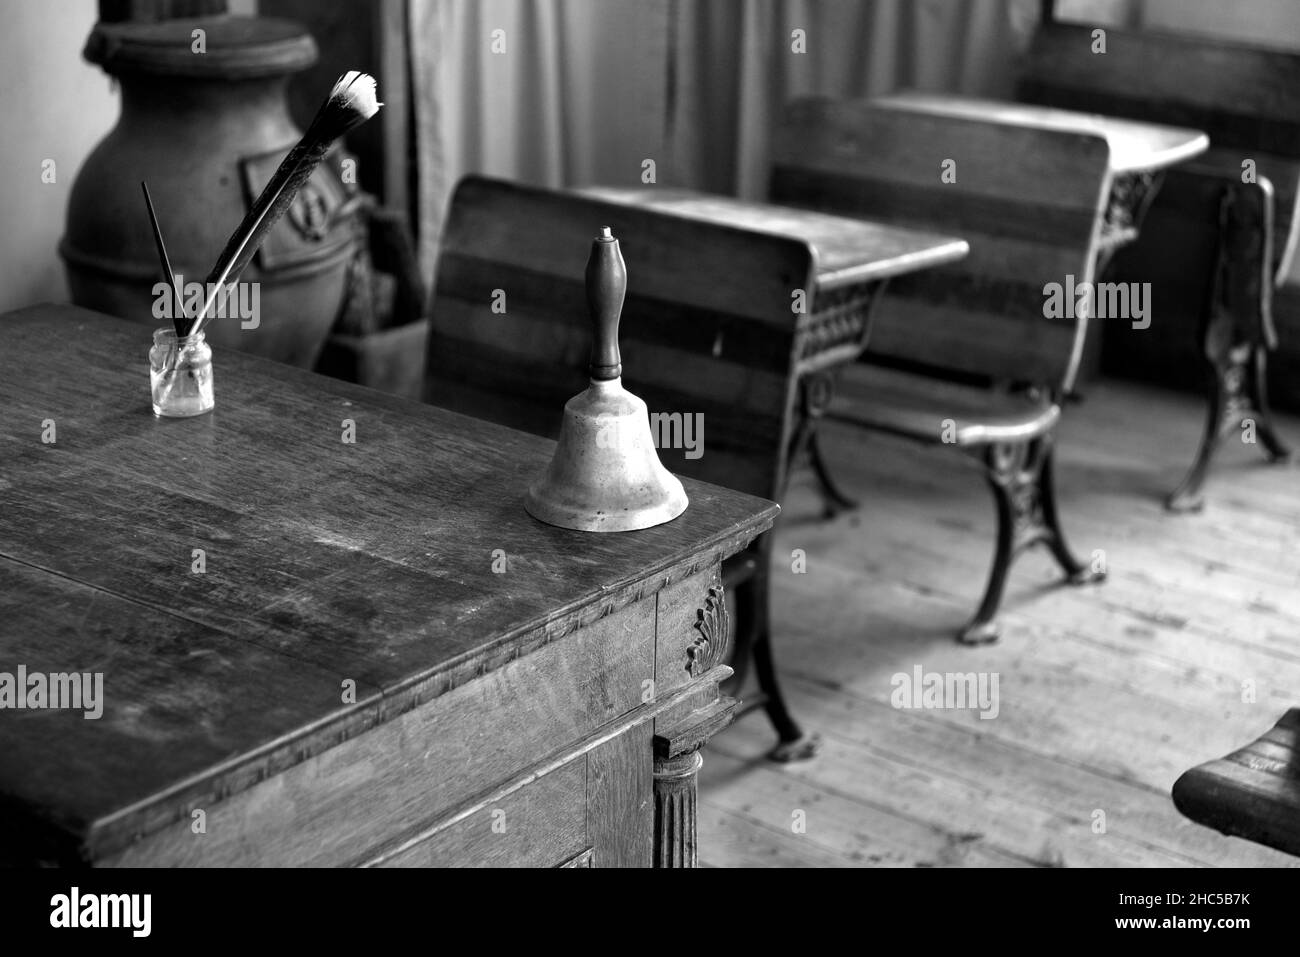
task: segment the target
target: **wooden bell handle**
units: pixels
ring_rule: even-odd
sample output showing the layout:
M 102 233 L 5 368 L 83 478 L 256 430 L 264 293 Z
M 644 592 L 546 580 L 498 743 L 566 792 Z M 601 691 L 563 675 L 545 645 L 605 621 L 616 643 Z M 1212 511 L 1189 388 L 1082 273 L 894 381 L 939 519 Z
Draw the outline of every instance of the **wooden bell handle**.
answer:
M 591 379 L 604 381 L 619 378 L 621 374 L 621 360 L 618 342 L 618 327 L 626 291 L 626 271 L 617 240 L 609 227 L 602 227 L 601 233 L 593 242 L 585 273 L 586 292 L 594 333 L 589 370 Z

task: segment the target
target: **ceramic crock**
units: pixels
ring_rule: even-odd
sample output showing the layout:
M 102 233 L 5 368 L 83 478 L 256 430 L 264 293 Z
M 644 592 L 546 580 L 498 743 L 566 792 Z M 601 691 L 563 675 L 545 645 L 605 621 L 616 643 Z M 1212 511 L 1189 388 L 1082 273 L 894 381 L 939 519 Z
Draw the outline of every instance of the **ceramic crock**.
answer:
M 287 110 L 286 87 L 290 76 L 316 62 L 316 44 L 299 24 L 270 18 L 221 16 L 146 23 L 99 23 L 91 33 L 83 55 L 120 81 L 123 108 L 117 125 L 89 156 L 73 184 L 61 250 L 74 303 L 157 327 L 154 288 L 161 271 L 139 185 L 147 180 L 174 269 L 186 283 L 202 283 L 228 238 L 300 133 Z M 204 330 L 215 349 L 233 348 L 301 366 L 313 366 L 343 303 L 348 269 L 359 239 L 336 163 L 322 163 L 240 279 L 257 285 L 257 296 L 244 294 L 241 311 L 212 320 Z

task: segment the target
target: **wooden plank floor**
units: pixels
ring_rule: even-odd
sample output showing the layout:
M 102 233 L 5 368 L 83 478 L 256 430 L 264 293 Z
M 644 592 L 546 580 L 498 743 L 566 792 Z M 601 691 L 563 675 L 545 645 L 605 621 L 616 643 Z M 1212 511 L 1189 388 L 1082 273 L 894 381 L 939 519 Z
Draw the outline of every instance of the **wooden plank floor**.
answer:
M 1211 480 L 1207 510 L 1187 517 L 1164 512 L 1160 497 L 1177 483 L 1194 450 L 1203 411 L 1196 397 L 1106 381 L 1065 414 L 1059 457 L 1060 506 L 1072 547 L 1085 559 L 1102 549 L 1110 578 L 1099 586 L 1055 587 L 1059 575 L 1044 551 L 1025 554 L 1012 572 L 999 645 L 966 649 L 951 635 L 973 611 L 983 587 L 992 547 L 993 503 L 973 462 L 950 449 L 928 449 L 839 426 L 828 426 L 826 447 L 837 475 L 866 502 L 860 510 L 824 522 L 809 477 L 796 478 L 778 533 L 773 606 L 778 659 L 790 701 L 802 723 L 822 735 L 823 752 L 811 762 L 781 767 L 762 758 L 773 739 L 764 715 L 755 711 L 716 738 L 707 750 L 700 795 L 701 864 L 714 866 L 1298 866 L 1300 860 L 1194 825 L 1176 812 L 1168 793 L 1180 772 L 1258 737 L 1300 699 L 1300 466 L 1265 466 L 1257 447 L 1232 447 Z M 974 710 L 902 710 L 891 707 L 892 676 L 923 671 L 998 673 L 1000 713 L 987 721 Z M 1300 447 L 1300 419 L 1282 417 L 1283 434 Z M 790 571 L 792 550 L 806 552 L 806 573 Z

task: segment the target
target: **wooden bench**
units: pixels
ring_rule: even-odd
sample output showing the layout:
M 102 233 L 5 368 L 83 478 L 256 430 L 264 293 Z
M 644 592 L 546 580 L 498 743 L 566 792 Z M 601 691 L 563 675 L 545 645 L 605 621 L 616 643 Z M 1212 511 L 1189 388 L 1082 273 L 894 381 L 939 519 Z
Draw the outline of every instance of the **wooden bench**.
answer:
M 1245 838 L 1294 855 L 1300 855 L 1300 708 L 1292 708 L 1264 735 L 1234 753 L 1186 771 L 1173 786 L 1173 800 L 1180 811 L 1191 819 L 1228 835 Z
M 1166 503 L 1180 512 L 1202 507 L 1202 488 L 1212 459 L 1226 435 L 1240 435 L 1247 420 L 1271 461 L 1285 461 L 1290 455 L 1273 428 L 1266 375 L 1267 354 L 1283 343 L 1285 360 L 1300 364 L 1300 205 L 1300 55 L 1208 38 L 1106 28 L 1106 53 L 1093 53 L 1093 26 L 1047 21 L 1036 32 L 1018 88 L 1024 101 L 1128 118 L 1194 126 L 1210 134 L 1212 149 L 1183 167 L 1169 172 L 1150 209 L 1141 236 L 1114 259 L 1110 280 L 1151 282 L 1157 311 L 1150 330 L 1109 330 L 1104 358 L 1106 366 L 1124 374 L 1155 375 L 1171 384 L 1187 386 L 1192 373 L 1203 377 L 1210 398 L 1203 438 L 1190 471 Z M 1280 384 L 1287 402 L 1300 408 L 1300 389 L 1286 380 Z M 1263 287 L 1247 292 L 1263 275 Z M 1282 335 L 1274 328 L 1275 306 Z
M 1108 143 L 1099 136 L 925 113 L 855 101 L 808 99 L 791 104 L 776 138 L 770 196 L 776 202 L 961 235 L 971 244 L 970 256 L 958 263 L 893 281 L 885 293 L 862 364 L 845 371 L 830 416 L 918 441 L 955 447 L 981 457 L 997 508 L 998 530 L 993 564 L 979 609 L 958 637 L 973 644 L 997 639 L 996 617 L 1010 566 L 1018 554 L 1035 543 L 1046 544 L 1073 584 L 1100 580 L 1104 568 L 1079 561 L 1066 545 L 1057 512 L 1053 479 L 1053 442 L 1062 402 L 1076 375 L 1088 320 L 1085 309 L 1068 318 L 1046 318 L 1046 283 L 1092 282 L 1109 179 Z M 955 160 L 955 182 L 943 182 L 945 162 Z

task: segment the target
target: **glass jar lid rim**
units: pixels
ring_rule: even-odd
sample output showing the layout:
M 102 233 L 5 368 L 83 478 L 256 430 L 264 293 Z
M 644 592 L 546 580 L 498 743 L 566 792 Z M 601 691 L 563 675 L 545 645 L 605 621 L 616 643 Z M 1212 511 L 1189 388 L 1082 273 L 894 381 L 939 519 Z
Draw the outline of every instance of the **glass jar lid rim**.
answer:
M 154 332 L 154 337 L 155 341 L 166 340 L 171 339 L 179 342 L 183 341 L 188 342 L 200 343 L 205 341 L 205 333 L 201 330 L 184 337 L 179 336 L 173 327 L 159 327 Z

